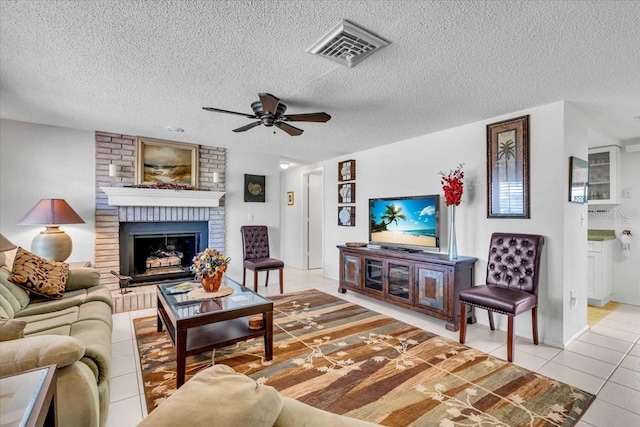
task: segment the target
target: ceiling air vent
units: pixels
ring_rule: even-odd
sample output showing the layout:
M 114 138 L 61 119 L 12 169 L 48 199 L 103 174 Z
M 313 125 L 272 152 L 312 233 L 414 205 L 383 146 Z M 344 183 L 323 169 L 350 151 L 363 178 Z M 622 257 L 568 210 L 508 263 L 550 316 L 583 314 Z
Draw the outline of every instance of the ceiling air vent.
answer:
M 349 22 L 344 19 L 328 33 L 307 50 L 308 52 L 339 63 L 348 67 L 352 67 L 369 55 L 390 43 Z

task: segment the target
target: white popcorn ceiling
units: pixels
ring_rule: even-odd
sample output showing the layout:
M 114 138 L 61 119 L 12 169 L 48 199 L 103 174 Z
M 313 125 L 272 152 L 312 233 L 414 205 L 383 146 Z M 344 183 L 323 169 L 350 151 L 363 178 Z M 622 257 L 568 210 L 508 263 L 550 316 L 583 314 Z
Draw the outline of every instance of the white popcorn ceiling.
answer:
M 1 1 L 0 8 L 0 117 L 6 119 L 175 140 L 279 155 L 302 162 L 315 162 L 561 100 L 573 101 L 598 128 L 623 141 L 640 136 L 640 80 L 640 2 L 580 1 L 459 1 L 69 1 Z M 350 69 L 305 51 L 344 18 L 392 43 Z M 333 117 L 328 123 L 295 123 L 306 132 L 297 137 L 261 126 L 240 134 L 230 131 L 251 121 L 242 117 L 203 111 L 203 106 L 250 113 L 250 105 L 261 92 L 273 93 L 288 105 L 288 114 L 325 111 Z M 167 132 L 166 126 L 184 127 L 185 133 Z

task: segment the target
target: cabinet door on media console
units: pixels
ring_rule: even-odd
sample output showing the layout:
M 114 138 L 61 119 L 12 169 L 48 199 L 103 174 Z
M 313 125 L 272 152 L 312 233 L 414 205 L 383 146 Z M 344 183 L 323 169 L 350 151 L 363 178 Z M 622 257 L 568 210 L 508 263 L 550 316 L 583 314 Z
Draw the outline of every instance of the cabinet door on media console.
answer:
M 361 257 L 357 255 L 346 253 L 342 253 L 341 274 L 341 279 L 342 284 L 349 285 L 355 287 L 361 287 Z
M 391 298 L 407 304 L 411 304 L 413 299 L 412 284 L 412 263 L 395 260 L 387 260 L 386 275 L 386 290 L 385 295 Z
M 412 284 L 412 263 L 407 261 L 392 259 L 383 259 L 375 257 L 367 257 L 363 257 L 364 271 L 363 279 L 364 279 L 363 289 L 383 297 L 388 297 L 410 305 L 413 299 Z
M 384 268 L 385 260 L 377 258 L 363 257 L 364 273 L 363 280 L 364 278 L 363 289 L 382 295 L 384 290 L 383 282 L 384 280 Z
M 434 264 L 416 263 L 415 268 L 416 288 L 414 304 L 420 307 L 448 316 L 452 301 L 451 285 L 449 284 L 448 267 L 443 265 Z

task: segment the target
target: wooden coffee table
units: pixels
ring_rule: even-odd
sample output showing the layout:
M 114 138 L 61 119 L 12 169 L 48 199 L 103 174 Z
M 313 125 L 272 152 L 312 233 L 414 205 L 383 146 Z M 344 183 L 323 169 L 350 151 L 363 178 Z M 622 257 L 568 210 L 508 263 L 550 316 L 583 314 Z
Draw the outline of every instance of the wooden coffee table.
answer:
M 176 383 L 177 388 L 184 384 L 185 378 L 186 357 L 229 345 L 252 338 L 264 337 L 266 360 L 273 360 L 273 302 L 225 277 L 223 285 L 233 288 L 233 294 L 220 298 L 201 300 L 190 300 L 186 292 L 175 293 L 175 286 L 185 282 L 184 280 L 158 285 L 156 290 L 157 298 L 157 331 L 161 332 L 164 325 L 176 351 L 177 370 Z M 262 329 L 254 330 L 248 328 L 248 317 L 257 314 L 263 314 Z

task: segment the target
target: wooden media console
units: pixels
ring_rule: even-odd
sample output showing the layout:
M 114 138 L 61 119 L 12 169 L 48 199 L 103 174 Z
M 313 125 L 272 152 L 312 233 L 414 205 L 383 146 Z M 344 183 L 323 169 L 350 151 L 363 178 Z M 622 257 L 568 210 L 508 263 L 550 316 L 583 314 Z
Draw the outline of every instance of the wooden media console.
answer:
M 339 292 L 344 293 L 349 290 L 435 317 L 446 321 L 446 328 L 456 332 L 459 328 L 459 291 L 473 286 L 473 271 L 476 258 L 468 257 L 459 257 L 455 260 L 449 260 L 446 254 L 404 251 L 400 250 L 339 246 L 340 254 L 340 269 Z M 470 306 L 468 312 L 468 323 L 475 323 L 475 318 Z

